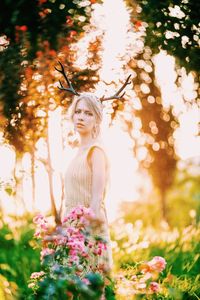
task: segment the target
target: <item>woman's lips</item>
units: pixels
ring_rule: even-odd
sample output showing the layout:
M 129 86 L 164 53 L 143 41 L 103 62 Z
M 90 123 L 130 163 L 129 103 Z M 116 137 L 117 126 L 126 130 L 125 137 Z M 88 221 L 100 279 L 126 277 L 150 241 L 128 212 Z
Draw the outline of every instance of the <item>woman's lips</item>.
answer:
M 78 124 L 75 126 L 82 127 L 85 125 L 81 123 L 77 123 Z

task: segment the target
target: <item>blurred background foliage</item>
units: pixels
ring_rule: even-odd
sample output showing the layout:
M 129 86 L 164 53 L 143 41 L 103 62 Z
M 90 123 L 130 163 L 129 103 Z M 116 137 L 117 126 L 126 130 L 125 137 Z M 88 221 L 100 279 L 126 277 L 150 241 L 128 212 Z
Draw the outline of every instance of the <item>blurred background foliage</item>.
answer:
M 140 19 L 148 24 L 146 31 L 145 43 L 152 49 L 153 53 L 158 53 L 161 49 L 166 51 L 177 59 L 177 63 L 185 68 L 188 72 L 192 70 L 199 73 L 200 63 L 199 58 L 200 54 L 199 43 L 199 17 L 200 3 L 194 0 L 162 1 L 158 2 L 153 0 L 140 0 L 136 2 L 140 5 L 141 10 Z
M 128 223 L 121 219 L 113 227 L 112 234 L 112 238 L 114 242 L 113 252 L 113 256 L 115 260 L 115 273 L 121 274 L 119 273 L 134 267 L 139 262 L 145 262 L 155 256 L 160 256 L 165 258 L 167 262 L 167 267 L 163 272 L 159 282 L 164 288 L 164 293 L 157 295 L 153 295 L 153 298 L 150 298 L 146 295 L 139 297 L 133 295 L 128 299 L 186 299 L 198 299 L 199 295 L 199 273 L 200 257 L 198 247 L 199 249 L 199 224 L 195 223 L 186 227 L 182 230 L 177 228 L 170 229 L 165 226 L 166 225 L 161 223 L 159 227 L 151 226 L 146 227 L 141 219 L 133 223 Z M 126 291 L 116 299 L 125 299 L 127 293 L 128 295 L 128 286 Z M 123 280 L 121 285 L 123 288 Z
M 163 95 L 156 77 L 154 56 L 162 50 L 175 58 L 176 86 L 180 91 L 184 72 L 190 74 L 194 80 L 192 97 L 188 98 L 182 93 L 183 104 L 186 111 L 195 106 L 199 110 L 199 9 L 199 1 L 142 1 L 125 0 L 130 18 L 130 26 L 125 33 L 137 41 L 130 45 L 123 57 L 118 57 L 118 61 L 123 61 L 122 68 L 124 73 L 131 73 L 133 89 L 125 96 L 125 101 L 114 100 L 108 111 L 110 118 L 110 126 L 115 126 L 115 120 L 120 120 L 120 124 L 132 143 L 131 151 L 138 164 L 138 171 L 144 174 L 144 181 L 148 177 L 152 183 L 153 189 L 148 193 L 141 186 L 140 201 L 124 201 L 120 207 L 121 216 L 111 226 L 116 274 L 129 265 L 134 265 L 137 261 L 150 259 L 155 255 L 162 255 L 167 261 L 167 268 L 163 276 L 168 286 L 168 295 L 163 299 L 199 299 L 199 273 L 200 263 L 198 251 L 199 246 L 199 222 L 200 204 L 198 159 L 183 161 L 176 153 L 175 134 L 180 125 L 180 112 L 177 113 L 172 99 L 167 107 L 163 100 Z M 99 82 L 102 65 L 103 41 L 105 33 L 94 21 L 92 14 L 96 6 L 100 7 L 105 1 L 58 0 L 16 1 L 3 0 L 0 4 L 0 130 L 3 135 L 3 144 L 12 146 L 16 155 L 16 162 L 13 172 L 14 186 L 0 181 L 0 189 L 8 195 L 13 197 L 17 207 L 23 205 L 25 212 L 23 216 L 5 216 L 1 198 L 0 240 L 1 244 L 0 261 L 0 299 L 27 299 L 30 294 L 26 284 L 32 271 L 39 271 L 39 253 L 34 247 L 32 217 L 27 211 L 22 194 L 23 186 L 23 179 L 26 175 L 22 168 L 24 155 L 28 153 L 31 158 L 31 183 L 30 196 L 35 207 L 36 174 L 38 163 L 42 163 L 48 176 L 51 206 L 49 213 L 59 222 L 64 198 L 63 176 L 59 173 L 62 192 L 60 206 L 56 205 L 56 199 L 53 188 L 54 172 L 50 152 L 49 119 L 52 112 L 59 108 L 65 113 L 73 99 L 57 90 L 58 80 L 62 78 L 54 68 L 59 60 L 63 63 L 74 86 L 80 91 L 94 89 Z M 81 67 L 75 63 L 79 54 L 76 45 L 82 38 L 89 36 L 93 32 L 87 46 L 85 68 Z M 73 133 L 64 129 L 65 116 L 61 121 L 62 133 L 62 146 L 65 150 L 67 144 L 73 143 Z M 38 157 L 37 144 L 42 138 L 47 152 L 47 157 Z M 111 82 L 105 80 L 105 89 Z
M 172 186 L 168 189 L 166 197 L 167 198 L 166 209 L 168 213 L 168 224 L 171 228 L 175 227 L 182 228 L 189 226 L 192 222 L 199 223 L 200 200 L 199 183 L 199 175 L 195 176 L 186 170 L 185 169 L 181 171 L 180 170 L 176 171 L 175 178 Z M 162 211 L 160 208 L 159 197 L 159 191 L 155 189 L 149 197 L 141 202 L 141 201 L 128 202 L 124 201 L 121 205 L 121 215 L 127 223 L 133 223 L 142 218 L 143 223 L 145 227 L 152 226 L 159 227 L 163 220 Z
M 30 214 L 22 217 L 12 217 L 9 221 L 5 223 L 1 216 L 0 225 L 1 226 L 0 233 L 1 252 L 0 257 L 0 272 L 1 278 L 0 283 L 0 294 L 2 300 L 6 299 L 28 299 L 28 295 L 30 295 L 30 291 L 28 288 L 27 281 L 29 278 L 31 273 L 40 268 L 40 254 L 39 249 L 36 248 L 36 243 L 33 237 L 34 229 L 32 224 L 32 220 Z M 9 226 L 9 223 L 13 224 L 14 226 Z
M 34 88 L 31 90 L 30 81 L 32 81 L 34 72 L 43 72 L 45 68 L 47 74 L 42 74 L 42 81 L 46 84 L 53 83 L 52 70 L 58 58 L 56 51 L 61 51 L 59 59 L 68 62 L 69 72 L 76 70 L 70 70 L 73 60 L 74 54 L 69 51 L 68 45 L 78 39 L 78 35 L 83 31 L 84 26 L 88 23 L 91 11 L 91 5 L 85 6 L 83 1 L 22 1 L 14 3 L 7 1 L 1 1 L 1 16 L 0 20 L 1 35 L 6 38 L 2 40 L 0 62 L 1 71 L 0 76 L 1 87 L 0 90 L 1 111 L 7 120 L 7 126 L 6 131 L 11 135 L 8 135 L 9 139 L 19 152 L 25 151 L 19 140 L 22 118 L 27 116 L 27 110 L 28 100 L 25 100 L 30 90 L 32 96 L 34 92 Z M 29 112 L 35 106 L 29 104 Z M 46 105 L 49 105 L 49 98 L 46 96 L 47 101 Z

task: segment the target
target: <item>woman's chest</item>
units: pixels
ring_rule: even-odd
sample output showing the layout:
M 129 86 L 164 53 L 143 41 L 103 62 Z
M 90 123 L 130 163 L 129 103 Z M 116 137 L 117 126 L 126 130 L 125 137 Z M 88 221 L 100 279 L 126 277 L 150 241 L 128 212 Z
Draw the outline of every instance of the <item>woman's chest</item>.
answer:
M 79 155 L 72 160 L 67 169 L 65 173 L 65 182 L 69 182 L 90 180 L 91 178 L 91 170 L 88 163 L 86 158 L 85 155 Z

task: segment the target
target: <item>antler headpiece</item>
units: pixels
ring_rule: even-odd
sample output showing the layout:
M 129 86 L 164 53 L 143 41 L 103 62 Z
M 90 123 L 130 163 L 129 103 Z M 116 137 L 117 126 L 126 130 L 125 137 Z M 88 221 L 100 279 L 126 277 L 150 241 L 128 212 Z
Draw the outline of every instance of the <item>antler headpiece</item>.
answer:
M 80 92 L 79 94 L 73 87 L 72 84 L 69 80 L 65 72 L 64 67 L 60 61 L 59 62 L 61 69 L 59 69 L 55 67 L 55 69 L 63 75 L 69 87 L 65 88 L 60 80 L 59 79 L 60 85 L 60 87 L 57 87 L 61 90 L 64 90 L 69 92 L 75 95 L 80 96 Z M 131 76 L 132 75 L 129 75 L 122 87 L 113 95 L 109 97 L 106 97 L 104 96 L 100 98 L 99 99 L 101 103 L 104 101 L 115 99 L 123 99 L 125 92 L 121 93 L 128 84 L 131 84 L 131 81 L 129 81 Z

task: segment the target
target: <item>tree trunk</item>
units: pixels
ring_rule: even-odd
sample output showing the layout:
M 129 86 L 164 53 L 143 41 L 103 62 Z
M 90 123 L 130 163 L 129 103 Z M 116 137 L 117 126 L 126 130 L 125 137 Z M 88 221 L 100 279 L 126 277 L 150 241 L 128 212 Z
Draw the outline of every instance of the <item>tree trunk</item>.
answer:
M 36 188 L 35 179 L 35 152 L 33 148 L 30 154 L 31 154 L 31 173 L 32 189 L 32 206 L 34 212 L 35 210 L 35 186 Z
M 59 214 L 60 219 L 61 219 L 64 202 L 64 196 L 65 198 L 64 190 L 64 177 L 61 171 L 60 173 L 59 176 L 60 174 L 61 188 L 61 201 L 60 205 Z M 60 123 L 61 129 L 61 141 L 62 153 L 63 155 L 64 147 L 64 141 L 63 132 L 62 119 Z
M 63 174 L 60 172 L 59 176 L 60 174 L 61 188 L 61 201 L 59 211 L 59 218 L 61 219 L 63 209 L 64 201 L 64 181 Z
M 46 140 L 47 146 L 47 156 L 48 154 L 47 161 L 47 170 L 49 181 L 50 198 L 51 202 L 52 215 L 55 217 L 55 221 L 57 224 L 60 223 L 59 215 L 58 215 L 55 203 L 55 199 L 53 189 L 53 180 L 52 167 L 51 160 L 50 151 L 49 134 L 47 129 L 47 136 Z
M 161 212 L 162 218 L 168 225 L 169 223 L 167 211 L 166 200 L 166 190 L 162 191 L 161 190 L 160 196 L 161 194 Z
M 20 169 L 21 167 L 21 159 L 18 159 L 15 164 L 13 171 L 13 177 L 15 181 L 15 189 L 14 202 L 16 206 L 16 213 L 17 215 L 19 205 L 21 204 L 24 210 L 24 212 L 27 212 L 27 209 L 26 204 L 23 197 L 23 187 L 22 183 L 24 174 L 24 172 L 20 173 L 22 174 L 20 178 L 17 175 L 17 164 L 20 164 Z

